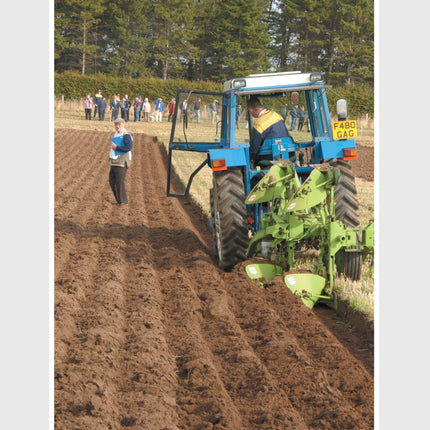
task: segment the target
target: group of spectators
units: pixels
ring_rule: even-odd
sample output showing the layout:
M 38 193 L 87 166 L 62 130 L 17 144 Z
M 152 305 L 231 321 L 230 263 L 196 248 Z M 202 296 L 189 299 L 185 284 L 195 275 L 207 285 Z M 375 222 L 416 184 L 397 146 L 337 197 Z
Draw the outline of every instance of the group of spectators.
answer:
M 131 108 L 133 108 L 134 120 L 136 122 L 142 120 L 148 122 L 150 121 L 161 122 L 166 112 L 168 115 L 168 122 L 172 121 L 175 110 L 176 99 L 172 97 L 166 108 L 162 98 L 157 98 L 154 102 L 154 112 L 148 98 L 136 97 L 133 104 L 126 93 L 121 99 L 119 94 L 114 94 L 110 100 L 109 105 L 111 116 L 110 120 L 115 121 L 120 116 L 125 122 L 129 122 Z M 95 119 L 98 115 L 98 120 L 104 120 L 107 107 L 107 102 L 105 97 L 101 93 L 100 89 L 92 99 L 90 92 L 84 100 L 85 114 L 85 120 L 91 120 L 93 104 L 94 108 L 93 118 Z M 291 118 L 291 131 L 295 130 L 297 124 L 297 130 L 302 131 L 307 113 L 303 106 L 294 105 L 293 109 L 289 110 L 287 104 L 281 107 L 280 113 L 286 123 L 288 113 Z M 209 105 L 209 114 L 212 124 L 218 120 L 220 105 L 215 98 Z M 194 115 L 190 116 L 190 120 L 196 119 L 197 123 L 200 123 L 201 100 L 199 97 L 194 104 Z M 187 98 L 180 105 L 181 122 L 187 116 L 189 108 Z M 238 107 L 236 120 L 241 114 L 241 107 Z
M 167 121 L 171 122 L 175 112 L 176 100 L 172 97 L 166 108 L 162 98 L 157 98 L 152 105 L 147 98 L 142 99 L 140 96 L 135 97 L 134 102 L 130 101 L 127 93 L 121 98 L 119 94 L 114 94 L 109 102 L 110 120 L 113 121 L 120 117 L 126 122 L 129 122 L 131 109 L 133 109 L 133 117 L 135 122 L 142 120 L 148 121 L 162 122 L 164 115 L 168 114 Z M 102 94 L 99 89 L 93 99 L 90 92 L 84 100 L 85 116 L 85 120 L 97 119 L 103 121 L 108 107 L 106 99 Z M 213 125 L 219 118 L 220 104 L 218 100 L 214 99 L 209 105 L 209 116 Z M 198 124 L 200 122 L 201 100 L 199 97 L 194 104 L 194 114 L 190 118 L 192 121 L 195 117 Z M 188 113 L 189 108 L 187 98 L 180 105 L 181 122 Z
M 127 93 L 121 98 L 119 94 L 114 94 L 109 102 L 110 120 L 114 121 L 120 117 L 126 122 L 129 122 L 131 109 L 133 108 L 134 121 L 157 121 L 161 122 L 165 111 L 165 106 L 161 98 L 157 98 L 154 102 L 155 106 L 154 115 L 151 115 L 152 107 L 148 98 L 143 98 L 138 95 L 132 103 Z M 96 119 L 97 115 L 100 121 L 105 120 L 105 116 L 108 105 L 105 97 L 101 93 L 99 89 L 93 99 L 89 92 L 84 100 L 85 116 L 86 120 Z M 175 100 L 173 97 L 168 106 L 168 111 L 169 115 L 168 120 L 169 122 L 174 112 L 175 104 Z
M 142 119 L 144 121 L 148 121 L 150 120 L 149 116 L 151 111 L 151 104 L 148 99 L 149 98 L 144 98 L 143 101 L 141 96 L 137 96 L 139 97 L 135 97 L 135 99 L 133 103 L 134 117 L 134 122 L 139 121 Z M 125 118 L 124 119 L 127 121 Z
M 219 120 L 219 116 L 220 104 L 218 100 L 214 99 L 209 105 L 209 116 L 212 124 Z M 188 101 L 188 99 L 184 99 L 179 107 L 180 113 L 180 122 L 187 121 L 189 111 L 190 107 Z M 202 106 L 201 105 L 201 99 L 202 98 L 198 97 L 193 106 L 194 110 L 194 114 L 189 118 L 191 122 L 195 117 L 198 124 L 200 121 L 200 114 Z M 169 122 L 172 116 L 169 113 Z M 172 102 L 175 103 L 174 99 L 172 97 Z M 173 113 L 175 106 L 173 103 Z

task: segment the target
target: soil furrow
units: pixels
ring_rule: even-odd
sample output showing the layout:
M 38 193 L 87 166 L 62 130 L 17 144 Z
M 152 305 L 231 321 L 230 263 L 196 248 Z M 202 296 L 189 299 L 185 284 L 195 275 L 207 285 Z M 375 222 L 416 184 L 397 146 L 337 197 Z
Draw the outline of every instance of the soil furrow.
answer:
M 193 253 L 205 256 L 205 245 L 199 237 L 198 233 L 191 231 L 188 224 L 182 221 L 186 214 L 182 212 L 179 202 L 165 197 L 165 166 L 160 158 L 158 145 L 145 146 L 145 157 L 139 157 L 140 148 L 136 147 L 137 154 L 134 158 L 139 158 L 137 165 L 145 174 L 143 202 L 147 208 L 147 220 L 153 226 L 150 233 L 149 252 L 154 255 L 154 267 L 160 280 L 167 339 L 169 343 L 171 352 L 176 358 L 176 370 L 178 377 L 178 385 L 176 396 L 179 419 L 178 428 L 196 428 L 200 425 L 212 425 L 223 420 L 230 429 L 238 428 L 236 422 L 240 422 L 240 414 L 235 409 L 220 381 L 199 328 L 199 321 L 201 317 L 200 301 L 193 290 L 194 280 L 189 280 L 183 268 L 188 266 L 184 261 L 190 249 Z M 169 229 L 165 223 L 165 219 L 169 219 Z M 200 378 L 204 378 L 204 385 Z
M 83 139 L 82 134 L 75 131 L 73 139 L 68 138 L 63 145 L 68 149 L 61 151 L 55 151 L 55 181 L 59 184 L 67 184 L 67 188 L 63 186 L 57 187 L 55 191 L 56 195 L 55 201 L 56 207 L 62 198 L 68 197 L 74 201 L 81 199 L 84 191 L 92 193 L 87 196 L 87 200 L 91 201 L 96 194 L 94 192 L 94 184 L 99 184 L 106 185 L 106 180 L 100 181 L 101 175 L 106 175 L 106 162 L 108 155 L 109 141 L 112 134 L 90 132 L 88 136 L 85 136 L 84 141 L 80 143 L 80 139 Z M 56 135 L 61 132 L 56 130 Z M 91 184 L 86 182 L 91 180 Z M 103 153 L 103 157 L 99 156 Z
M 112 195 L 108 182 L 108 142 L 113 133 L 57 130 L 55 136 L 55 397 L 56 428 L 64 430 L 91 429 L 175 430 L 224 429 L 232 430 L 306 428 L 318 429 L 345 428 L 367 429 L 373 426 L 373 376 L 330 331 L 314 312 L 303 307 L 296 297 L 275 281 L 263 291 L 247 277 L 239 265 L 231 273 L 224 273 L 216 266 L 208 224 L 200 209 L 189 201 L 166 197 L 166 160 L 161 144 L 144 135 L 135 135 L 132 166 L 127 174 L 128 206 L 111 206 Z
M 169 302 L 172 296 L 178 295 L 178 303 L 194 303 L 191 307 L 183 310 L 184 315 L 180 323 L 187 333 L 192 333 L 192 327 L 198 328 L 199 341 L 209 352 L 210 361 L 199 359 L 196 363 L 191 351 L 186 353 L 180 363 L 187 375 L 190 364 L 198 368 L 200 389 L 208 398 L 213 398 L 211 379 L 205 380 L 205 370 L 201 367 L 205 365 L 217 371 L 217 385 L 221 384 L 234 410 L 240 411 L 240 420 L 226 421 L 235 415 L 218 412 L 218 421 L 230 429 L 238 429 L 289 428 L 294 429 L 307 428 L 299 412 L 295 411 L 287 395 L 277 381 L 278 375 L 271 375 L 250 344 L 237 322 L 237 314 L 231 310 L 232 306 L 230 296 L 226 293 L 227 287 L 224 276 L 215 269 L 209 278 L 207 274 L 211 272 L 212 263 L 201 253 L 191 251 L 184 256 L 187 262 L 186 269 L 175 269 L 175 264 L 170 267 L 175 285 L 168 292 Z M 198 285 L 198 290 L 192 289 L 187 285 Z M 188 343 L 181 340 L 180 345 L 185 348 Z M 189 300 L 182 300 L 187 296 L 191 296 Z M 203 411 L 209 414 L 209 407 Z M 234 281 L 234 288 L 239 287 Z M 179 304 L 176 309 L 182 310 Z
M 63 271 L 65 277 L 60 277 L 57 283 L 56 297 L 57 306 L 56 313 L 56 343 L 58 351 L 60 342 L 64 353 L 56 358 L 56 377 L 58 384 L 56 403 L 62 403 L 64 407 L 57 410 L 56 420 L 57 426 L 65 425 L 84 426 L 88 428 L 106 428 L 105 417 L 110 414 L 118 415 L 119 411 L 116 399 L 116 388 L 112 381 L 115 377 L 115 372 L 105 373 L 105 366 L 115 368 L 113 357 L 123 341 L 124 316 L 120 311 L 123 307 L 123 298 L 121 281 L 123 277 L 121 271 L 104 272 L 104 277 L 100 276 L 98 268 L 104 259 L 110 259 L 115 255 L 110 247 L 108 256 L 103 257 L 103 249 L 106 249 L 106 243 L 101 247 L 92 243 L 88 237 L 77 239 L 75 249 L 68 264 Z M 64 298 L 64 292 L 71 296 L 65 303 L 76 303 L 73 310 L 62 307 L 63 313 L 58 309 Z M 66 331 L 61 322 L 73 319 L 73 331 L 69 323 Z
M 373 389 L 374 385 L 373 375 L 369 374 L 367 367 L 345 348 L 335 335 L 333 335 L 321 321 L 315 318 L 313 313 L 309 314 L 304 305 L 296 306 L 291 306 L 289 302 L 291 295 L 282 282 L 277 282 L 269 290 L 267 295 L 269 307 L 278 313 L 281 319 L 288 329 L 294 332 L 304 351 L 313 361 L 318 362 L 324 373 L 325 378 L 333 389 L 338 390 L 346 400 L 364 417 L 368 417 L 369 407 L 373 405 L 374 397 Z M 307 325 L 301 322 L 308 319 Z
M 366 371 L 341 346 L 334 336 L 327 332 L 309 309 L 296 297 L 287 290 L 281 279 L 269 287 L 263 290 L 246 282 L 236 283 L 235 288 L 229 291 L 236 301 L 236 315 L 240 315 L 241 326 L 246 333 L 252 346 L 270 372 L 277 378 L 280 385 L 288 394 L 294 406 L 298 408 L 308 425 L 317 428 L 324 428 L 327 422 L 335 427 L 340 415 L 347 428 L 356 426 L 356 422 L 364 422 L 363 429 L 373 424 L 367 421 L 366 413 L 360 416 L 363 401 L 369 406 L 373 398 L 373 382 Z M 357 401 L 357 385 L 364 396 Z M 312 407 L 305 401 L 310 391 Z M 352 373 L 356 385 L 352 387 L 349 382 Z M 336 410 L 336 414 L 326 414 L 330 410 Z M 347 368 L 339 369 L 345 361 Z M 303 381 L 307 381 L 307 388 L 303 388 Z M 270 294 L 272 300 L 266 300 Z
M 221 379 L 211 351 L 208 346 L 201 329 L 203 317 L 202 304 L 193 286 L 184 270 L 173 267 L 167 267 L 162 272 L 164 304 L 167 331 L 166 335 L 172 352 L 176 357 L 178 380 L 177 400 L 180 419 L 179 428 L 208 428 L 215 424 L 231 429 L 243 428 L 241 414 L 236 408 Z

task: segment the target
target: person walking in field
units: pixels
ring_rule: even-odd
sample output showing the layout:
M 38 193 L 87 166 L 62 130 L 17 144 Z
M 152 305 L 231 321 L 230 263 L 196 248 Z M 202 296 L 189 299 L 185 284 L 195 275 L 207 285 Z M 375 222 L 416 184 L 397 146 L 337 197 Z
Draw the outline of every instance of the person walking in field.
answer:
M 89 92 L 88 94 L 84 101 L 85 115 L 85 119 L 87 120 L 91 120 L 92 109 L 93 101 Z
M 201 99 L 202 98 L 198 97 L 194 105 L 194 110 L 195 112 L 193 116 L 191 116 L 190 120 L 197 118 L 197 123 L 201 122 L 200 121 L 200 115 L 201 103 Z
M 162 100 L 162 98 L 158 98 L 158 103 L 156 103 L 156 109 L 155 107 L 156 113 L 155 121 L 158 122 L 162 122 L 162 118 L 165 108 L 165 106 Z
M 110 167 L 109 176 L 109 183 L 116 201 L 111 204 L 118 205 L 128 205 L 128 198 L 125 183 L 126 173 L 131 164 L 131 152 L 133 145 L 133 141 L 132 137 L 125 128 L 125 120 L 122 118 L 117 118 L 114 122 L 116 132 L 112 140 L 109 158 Z
M 303 106 L 302 106 L 299 111 L 298 114 L 298 131 L 302 131 L 306 115 L 306 112 Z

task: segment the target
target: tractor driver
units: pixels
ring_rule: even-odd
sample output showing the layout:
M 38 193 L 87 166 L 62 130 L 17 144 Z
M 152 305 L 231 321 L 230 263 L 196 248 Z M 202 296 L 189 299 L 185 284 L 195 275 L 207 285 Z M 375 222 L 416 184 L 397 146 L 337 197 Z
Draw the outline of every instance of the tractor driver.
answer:
M 249 112 L 252 117 L 256 118 L 253 124 L 253 128 L 251 132 L 250 143 L 250 160 L 253 167 L 258 163 L 258 152 L 263 143 L 266 138 L 271 138 L 289 136 L 289 134 L 281 115 L 274 111 L 264 108 L 257 97 L 251 96 L 247 103 L 247 107 Z

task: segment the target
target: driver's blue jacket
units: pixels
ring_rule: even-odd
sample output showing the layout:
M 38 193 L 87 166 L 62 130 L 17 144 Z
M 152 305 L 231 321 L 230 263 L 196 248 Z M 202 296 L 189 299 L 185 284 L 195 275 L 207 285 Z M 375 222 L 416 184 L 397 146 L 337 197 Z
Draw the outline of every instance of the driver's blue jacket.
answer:
M 251 132 L 250 143 L 250 161 L 255 165 L 258 160 L 257 154 L 265 139 L 269 138 L 289 136 L 289 134 L 281 115 L 274 111 L 265 109 L 255 121 Z

